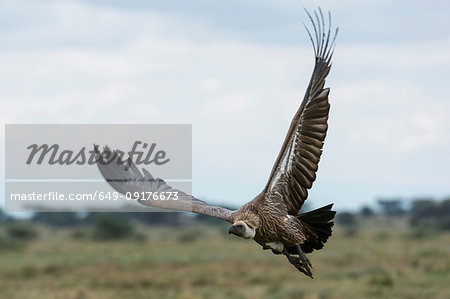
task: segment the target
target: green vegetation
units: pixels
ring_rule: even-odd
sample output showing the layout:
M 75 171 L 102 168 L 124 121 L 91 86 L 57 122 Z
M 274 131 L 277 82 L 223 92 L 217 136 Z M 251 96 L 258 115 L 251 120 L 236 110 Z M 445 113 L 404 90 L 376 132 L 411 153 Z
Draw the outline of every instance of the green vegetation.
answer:
M 445 200 L 440 202 L 437 202 L 431 199 L 420 199 L 414 201 L 412 205 L 411 211 L 410 224 L 416 227 L 425 227 L 444 230 L 450 230 L 450 199 Z
M 450 234 L 433 230 L 416 235 L 415 230 L 409 229 L 407 218 L 390 218 L 382 216 L 374 216 L 367 220 L 357 219 L 357 234 L 346 234 L 346 228 L 337 225 L 333 236 L 322 250 L 309 255 L 314 267 L 315 280 L 312 280 L 296 271 L 283 256 L 277 256 L 268 251 L 263 251 L 256 243 L 228 236 L 226 226 L 189 225 L 185 227 L 151 227 L 140 224 L 134 224 L 134 232 L 139 234 L 141 238 L 111 239 L 105 242 L 93 240 L 88 227 L 57 229 L 42 226 L 38 227 L 39 238 L 27 241 L 27 246 L 19 250 L 13 246 L 0 251 L 0 298 L 368 298 L 450 298 Z M 15 240 L 8 236 L 4 227 L 0 227 L 0 248 L 4 238 Z
M 97 218 L 94 224 L 94 237 L 101 240 L 123 239 L 131 236 L 134 231 L 134 227 L 131 221 L 127 219 L 121 219 L 115 218 L 111 216 L 102 216 Z
M 3 233 L 0 233 L 0 251 L 11 250 L 17 250 L 23 248 L 23 243 L 20 242 L 10 237 L 9 237 Z
M 30 240 L 35 239 L 38 235 L 38 233 L 36 229 L 31 225 L 27 223 L 13 222 L 6 224 L 4 229 L 9 237 L 20 240 Z

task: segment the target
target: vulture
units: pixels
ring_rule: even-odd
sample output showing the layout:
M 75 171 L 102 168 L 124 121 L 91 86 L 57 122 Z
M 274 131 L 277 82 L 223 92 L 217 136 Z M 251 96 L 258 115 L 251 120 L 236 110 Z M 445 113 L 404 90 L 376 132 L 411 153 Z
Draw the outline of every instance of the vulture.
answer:
M 193 212 L 218 218 L 230 222 L 229 233 L 245 239 L 254 239 L 264 250 L 269 249 L 275 254 L 282 254 L 299 271 L 312 278 L 312 265 L 306 255 L 314 250 L 321 250 L 332 233 L 333 219 L 336 212 L 331 210 L 332 204 L 301 214 L 300 209 L 307 198 L 308 192 L 316 178 L 316 174 L 328 126 L 327 122 L 330 108 L 329 99 L 329 88 L 324 88 L 325 80 L 331 68 L 331 61 L 338 29 L 332 30 L 330 12 L 326 21 L 320 8 L 312 14 L 305 10 L 312 24 L 312 31 L 305 25 L 306 30 L 312 43 L 315 56 L 315 66 L 303 100 L 292 120 L 288 131 L 264 189 L 253 199 L 236 210 L 231 210 L 221 207 L 209 205 L 191 195 L 171 187 L 162 179 L 153 177 L 146 169 L 140 171 L 130 159 L 127 163 L 105 163 L 105 157 L 116 157 L 117 152 L 105 147 L 101 153 L 96 149 L 98 156 L 98 167 L 102 175 L 114 189 L 123 194 L 134 194 L 135 200 L 144 205 L 157 208 Z M 172 200 L 149 200 L 137 195 L 143 192 L 172 192 L 176 192 L 177 196 Z

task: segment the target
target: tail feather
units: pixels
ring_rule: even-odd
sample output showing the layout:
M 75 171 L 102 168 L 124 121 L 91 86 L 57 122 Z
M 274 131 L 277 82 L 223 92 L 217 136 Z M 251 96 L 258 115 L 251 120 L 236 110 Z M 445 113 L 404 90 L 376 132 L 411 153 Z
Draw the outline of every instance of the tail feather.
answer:
M 309 237 L 305 243 L 301 244 L 302 251 L 306 253 L 312 252 L 315 248 L 317 250 L 322 248 L 328 239 L 332 234 L 332 228 L 334 224 L 333 219 L 337 211 L 331 211 L 333 204 L 328 205 L 320 208 L 309 212 L 298 215 L 297 218 L 307 225 L 313 233 Z

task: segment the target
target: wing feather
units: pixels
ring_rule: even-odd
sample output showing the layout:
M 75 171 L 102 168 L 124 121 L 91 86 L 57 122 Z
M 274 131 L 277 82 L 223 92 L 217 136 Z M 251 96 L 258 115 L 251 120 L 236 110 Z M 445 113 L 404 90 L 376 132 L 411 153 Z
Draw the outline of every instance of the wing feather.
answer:
M 96 145 L 95 148 L 98 156 L 97 165 L 102 175 L 113 188 L 124 195 L 130 194 L 140 203 L 146 206 L 172 210 L 192 212 L 206 215 L 232 222 L 232 217 L 233 211 L 220 207 L 209 205 L 202 201 L 182 191 L 175 189 L 170 186 L 163 180 L 159 178 L 155 178 L 146 170 L 142 168 L 142 174 L 131 160 L 124 164 L 119 163 L 117 153 L 105 147 L 101 154 L 98 150 Z M 163 200 L 146 200 L 134 194 L 142 194 L 142 192 L 177 192 L 177 199 Z
M 296 216 L 308 195 L 308 191 L 315 181 L 322 150 L 328 127 L 328 116 L 330 107 L 328 99 L 329 89 L 324 87 L 325 80 L 331 68 L 331 59 L 338 30 L 337 28 L 332 37 L 331 28 L 331 17 L 329 13 L 327 33 L 322 11 L 319 7 L 319 14 L 314 11 L 314 17 L 306 10 L 314 30 L 314 39 L 309 29 L 305 26 L 314 48 L 315 58 L 315 67 L 304 98 L 292 121 L 281 149 L 273 167 L 268 181 L 263 191 L 263 195 L 257 198 L 265 203 L 270 202 L 281 201 L 285 204 L 287 212 Z

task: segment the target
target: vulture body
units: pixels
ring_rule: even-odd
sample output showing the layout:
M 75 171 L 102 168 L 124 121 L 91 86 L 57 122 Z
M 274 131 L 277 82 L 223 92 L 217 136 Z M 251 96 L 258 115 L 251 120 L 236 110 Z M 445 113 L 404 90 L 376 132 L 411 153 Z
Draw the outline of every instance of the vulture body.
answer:
M 310 212 L 298 214 L 315 179 L 324 141 L 328 127 L 327 123 L 330 106 L 328 101 L 329 89 L 324 87 L 325 80 L 330 70 L 334 44 L 338 30 L 331 32 L 331 17 L 328 13 L 328 27 L 326 28 L 323 14 L 320 9 L 312 15 L 307 12 L 314 30 L 312 35 L 305 25 L 313 46 L 315 55 L 315 67 L 303 100 L 291 123 L 280 152 L 272 169 L 268 182 L 260 194 L 237 210 L 233 211 L 220 207 L 208 205 L 204 202 L 188 194 L 172 188 L 159 178 L 153 178 L 151 174 L 144 169 L 140 171 L 130 160 L 125 166 L 114 163 L 97 163 L 99 170 L 112 187 L 123 194 L 139 192 L 159 192 L 176 191 L 178 195 L 177 200 L 147 200 L 134 198 L 144 205 L 165 209 L 194 212 L 219 218 L 232 223 L 228 233 L 247 239 L 253 239 L 265 249 L 271 249 L 274 254 L 284 254 L 290 262 L 301 272 L 312 278 L 311 263 L 305 254 L 322 248 L 332 233 L 333 219 L 335 215 L 331 204 Z M 106 156 L 114 156 L 114 152 L 106 147 L 102 153 L 98 153 L 100 162 Z

